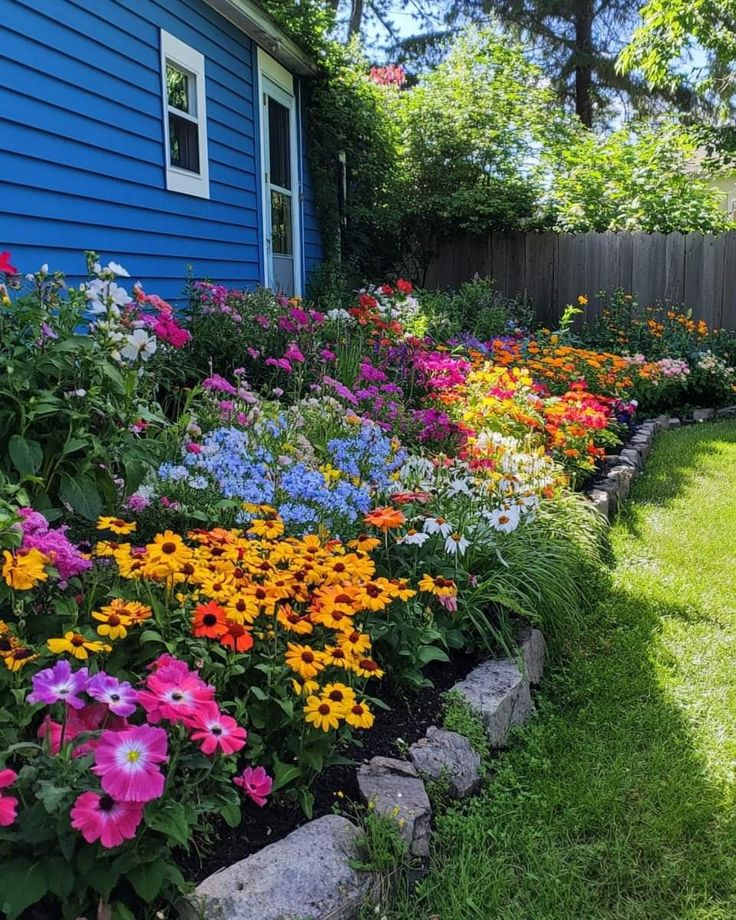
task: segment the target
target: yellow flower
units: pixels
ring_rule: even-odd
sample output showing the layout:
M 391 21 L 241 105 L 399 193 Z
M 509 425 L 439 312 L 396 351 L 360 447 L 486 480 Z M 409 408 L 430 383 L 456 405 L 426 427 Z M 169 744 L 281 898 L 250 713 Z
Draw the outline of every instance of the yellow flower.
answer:
M 302 683 L 295 679 L 292 679 L 292 689 L 296 695 L 302 695 L 311 696 L 319 690 L 319 685 L 317 681 L 311 680 L 306 680 Z
M 128 522 L 118 517 L 103 516 L 98 519 L 97 526 L 97 530 L 107 530 L 119 535 L 126 535 L 135 531 L 137 527 L 136 523 L 132 522 Z
M 37 656 L 31 649 L 21 646 L 16 646 L 9 652 L 2 656 L 6 667 L 12 672 L 17 672 L 27 664 L 35 660 Z
M 314 696 L 308 696 L 307 704 L 304 708 L 306 721 L 325 732 L 339 728 L 340 716 L 339 707 L 328 700 Z
M 321 698 L 331 703 L 340 708 L 342 716 L 348 708 L 354 704 L 356 699 L 354 690 L 345 684 L 337 682 L 325 685 L 321 694 Z
M 45 581 L 48 577 L 44 567 L 51 561 L 36 548 L 14 555 L 8 551 L 4 551 L 4 562 L 2 572 L 7 585 L 17 590 L 28 590 L 34 587 L 41 581 Z
M 588 300 L 587 296 L 583 295 L 579 295 L 578 298 L 578 303 L 580 306 L 584 306 L 588 304 Z
M 124 614 L 119 610 L 115 608 L 104 609 L 100 611 L 95 611 L 91 614 L 92 618 L 100 621 L 97 631 L 99 635 L 107 637 L 112 640 L 127 637 L 127 630 L 132 624 L 132 619 Z
M 89 657 L 89 653 L 106 652 L 112 651 L 112 646 L 102 642 L 88 639 L 80 634 L 70 630 L 65 633 L 63 638 L 52 638 L 47 640 L 47 644 L 52 654 L 61 654 L 67 652 L 77 659 L 85 660 Z
M 368 705 L 364 703 L 355 702 L 347 711 L 345 715 L 345 719 L 348 724 L 357 728 L 370 728 L 374 725 L 375 718 Z
M 279 517 L 267 519 L 257 519 L 252 521 L 249 531 L 257 536 L 271 540 L 276 539 L 283 534 L 285 528 L 283 522 Z
M 314 650 L 308 646 L 292 643 L 288 643 L 288 651 L 286 652 L 285 659 L 288 666 L 298 673 L 302 679 L 307 679 L 315 677 L 325 666 L 323 653 Z

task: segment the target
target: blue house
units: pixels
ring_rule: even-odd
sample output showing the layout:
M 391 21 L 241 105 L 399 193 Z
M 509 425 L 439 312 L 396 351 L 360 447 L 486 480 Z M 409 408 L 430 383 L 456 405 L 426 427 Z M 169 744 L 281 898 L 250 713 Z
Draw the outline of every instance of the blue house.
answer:
M 252 0 L 37 0 L 4 0 L 0 58 L 0 249 L 9 249 L 20 271 L 35 271 L 44 261 L 74 278 L 83 274 L 83 249 L 93 249 L 122 264 L 151 291 L 171 300 L 180 299 L 189 267 L 195 276 L 242 288 L 266 285 L 300 295 L 321 256 L 321 241 L 306 161 L 303 110 L 304 87 L 315 66 L 306 54 Z

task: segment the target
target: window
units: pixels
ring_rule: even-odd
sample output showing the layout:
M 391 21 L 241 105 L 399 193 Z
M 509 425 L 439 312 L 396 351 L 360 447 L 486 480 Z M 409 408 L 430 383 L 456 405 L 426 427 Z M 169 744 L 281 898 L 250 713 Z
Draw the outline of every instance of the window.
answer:
M 204 56 L 168 33 L 161 31 L 161 57 L 165 150 L 166 185 L 169 190 L 195 196 L 209 198 L 209 180 L 208 169 Z

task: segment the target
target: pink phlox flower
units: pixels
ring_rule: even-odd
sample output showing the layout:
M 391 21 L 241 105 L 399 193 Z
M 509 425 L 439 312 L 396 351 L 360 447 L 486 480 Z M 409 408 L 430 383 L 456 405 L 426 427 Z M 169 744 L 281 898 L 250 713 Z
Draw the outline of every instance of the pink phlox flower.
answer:
M 287 361 L 292 362 L 302 363 L 305 361 L 305 357 L 299 347 L 295 342 L 290 342 L 284 354 L 284 357 Z
M 92 568 L 92 562 L 85 558 L 66 535 L 67 529 L 66 525 L 52 529 L 43 515 L 26 507 L 18 510 L 22 520 L 23 539 L 22 549 L 26 550 L 34 548 L 46 555 L 57 570 L 61 579 L 65 581 Z
M 243 770 L 240 776 L 234 777 L 233 782 L 244 790 L 254 803 L 262 807 L 266 804 L 267 797 L 271 792 L 273 784 L 273 780 L 261 765 L 255 768 L 249 766 Z
M 278 358 L 270 357 L 265 360 L 265 365 L 275 367 L 287 373 L 291 373 L 293 369 L 289 361 L 285 358 Z
M 70 815 L 72 827 L 81 832 L 86 842 L 90 844 L 99 840 L 104 848 L 115 848 L 126 840 L 133 839 L 143 816 L 144 805 L 140 803 L 119 801 L 106 794 L 101 796 L 95 792 L 89 791 L 79 795 L 71 809 Z
M 253 318 L 256 323 L 264 329 L 268 329 L 271 324 L 269 317 L 262 314 L 256 314 Z
M 325 347 L 320 350 L 319 354 L 322 359 L 328 362 L 332 362 L 336 360 L 336 353 L 329 348 Z
M 322 379 L 324 384 L 330 387 L 342 398 L 353 405 L 357 405 L 359 401 L 353 392 L 346 386 L 339 381 L 328 376 L 324 376 Z
M 219 374 L 215 373 L 202 381 L 202 386 L 205 390 L 222 392 L 233 396 L 237 395 L 237 388 L 226 379 Z
M 191 740 L 199 743 L 201 751 L 206 755 L 211 756 L 219 749 L 228 756 L 240 750 L 245 746 L 247 738 L 247 731 L 240 726 L 234 718 L 221 712 L 215 703 L 208 703 L 185 722 L 192 730 Z
M 18 799 L 12 796 L 0 795 L 0 826 L 10 826 L 16 820 L 18 804 Z M 10 768 L 0 770 L 0 789 L 5 789 L 12 785 L 17 779 L 17 774 Z
M 167 761 L 167 735 L 165 730 L 146 725 L 129 728 L 121 732 L 103 731 L 95 750 L 95 763 L 92 770 L 100 779 L 103 790 L 114 798 L 127 802 L 147 802 L 160 797 L 164 789 L 164 777 L 158 765 Z

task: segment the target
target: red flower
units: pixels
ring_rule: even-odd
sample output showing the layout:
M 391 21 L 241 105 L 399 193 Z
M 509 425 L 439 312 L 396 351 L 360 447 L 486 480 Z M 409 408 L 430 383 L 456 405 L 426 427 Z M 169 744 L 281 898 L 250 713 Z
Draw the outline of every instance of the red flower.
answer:
M 194 611 L 193 630 L 193 636 L 202 637 L 217 639 L 223 636 L 228 630 L 228 623 L 224 609 L 214 602 L 211 601 L 205 604 L 198 604 Z
M 18 274 L 17 268 L 10 263 L 10 254 L 8 251 L 0 252 L 0 273 L 8 275 L 13 275 Z
M 227 648 L 240 653 L 247 652 L 253 647 L 254 641 L 247 628 L 241 624 L 228 619 L 227 624 L 227 630 L 220 638 L 220 644 Z
M 402 278 L 399 278 L 396 283 L 396 286 L 398 290 L 405 294 L 411 294 L 413 291 L 413 284 L 409 281 Z

